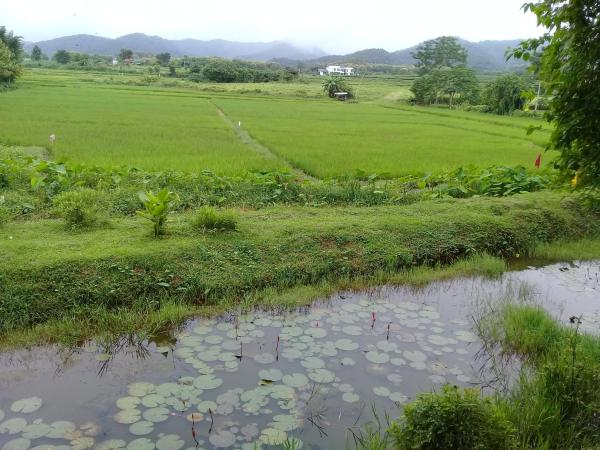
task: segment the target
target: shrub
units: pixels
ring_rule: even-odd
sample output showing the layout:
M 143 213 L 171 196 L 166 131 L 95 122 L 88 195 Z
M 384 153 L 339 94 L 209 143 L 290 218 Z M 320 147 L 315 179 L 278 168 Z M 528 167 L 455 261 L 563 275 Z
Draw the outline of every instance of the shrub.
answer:
M 102 199 L 102 193 L 92 189 L 84 188 L 82 189 L 65 192 L 58 195 L 54 198 L 53 203 L 56 211 L 65 221 L 68 226 L 76 228 L 79 227 L 89 227 L 95 225 L 102 217 L 104 207 Z
M 5 207 L 0 204 L 0 226 L 2 226 L 10 220 L 11 216 L 9 210 Z
M 193 223 L 194 227 L 203 231 L 214 230 L 218 230 L 222 231 L 227 230 L 233 231 L 237 229 L 237 223 L 238 219 L 236 214 L 231 211 L 218 210 L 212 207 L 204 206 L 198 210 L 194 218 Z
M 137 214 L 149 220 L 153 223 L 154 235 L 157 236 L 164 234 L 168 215 L 173 207 L 174 203 L 180 199 L 177 194 L 166 189 L 163 189 L 155 195 L 151 191 L 138 193 L 138 196 L 144 207 L 145 210 L 137 211 Z
M 504 415 L 491 399 L 481 398 L 476 389 L 462 389 L 455 386 L 445 386 L 440 393 L 424 393 L 419 395 L 415 401 L 405 407 L 404 414 L 399 423 L 394 423 L 390 429 L 396 448 L 400 450 L 411 449 L 443 450 L 450 449 L 459 450 L 516 449 L 515 430 Z

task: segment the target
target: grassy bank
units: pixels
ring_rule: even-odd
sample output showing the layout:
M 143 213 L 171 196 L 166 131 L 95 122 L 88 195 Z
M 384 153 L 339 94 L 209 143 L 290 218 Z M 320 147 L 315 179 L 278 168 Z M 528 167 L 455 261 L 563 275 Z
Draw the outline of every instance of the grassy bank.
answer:
M 87 231 L 69 231 L 57 220 L 14 221 L 0 229 L 3 257 L 0 261 L 0 328 L 5 342 L 15 338 L 19 332 L 38 326 L 33 340 L 57 340 L 85 335 L 84 328 L 92 333 L 107 328 L 155 328 L 193 313 L 220 310 L 240 302 L 247 305 L 262 301 L 280 304 L 286 296 L 281 291 L 299 286 L 303 289 L 288 297 L 309 299 L 335 288 L 391 281 L 418 280 L 421 275 L 414 271 L 395 277 L 398 272 L 416 267 L 448 264 L 480 253 L 506 258 L 527 256 L 541 243 L 600 235 L 600 220 L 578 207 L 576 199 L 556 193 L 543 192 L 499 199 L 479 198 L 420 202 L 410 206 L 386 206 L 367 208 L 332 208 L 280 207 L 240 212 L 239 231 L 202 233 L 190 227 L 191 215 L 176 214 L 168 235 L 160 239 L 151 237 L 149 224 L 140 218 L 112 218 L 110 222 Z M 478 273 L 469 264 L 457 269 L 456 274 Z M 489 263 L 481 268 L 493 273 L 502 269 Z M 43 329 L 43 324 L 55 324 L 58 328 Z

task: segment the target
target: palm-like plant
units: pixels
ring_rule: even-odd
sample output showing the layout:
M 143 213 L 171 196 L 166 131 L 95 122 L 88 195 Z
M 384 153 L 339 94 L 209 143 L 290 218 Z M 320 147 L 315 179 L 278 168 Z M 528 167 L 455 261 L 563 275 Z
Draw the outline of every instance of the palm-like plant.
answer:
M 144 207 L 144 209 L 140 211 L 136 211 L 138 215 L 149 220 L 153 223 L 154 235 L 157 236 L 164 234 L 168 215 L 171 210 L 174 203 L 179 200 L 179 196 L 175 193 L 168 190 L 168 189 L 164 189 L 155 194 L 151 191 L 145 192 L 140 192 L 138 196 Z
M 22 56 L 23 48 L 22 38 L 19 36 L 15 36 L 13 32 L 7 30 L 5 26 L 0 26 L 0 41 L 4 43 L 8 48 L 16 61 L 20 61 Z

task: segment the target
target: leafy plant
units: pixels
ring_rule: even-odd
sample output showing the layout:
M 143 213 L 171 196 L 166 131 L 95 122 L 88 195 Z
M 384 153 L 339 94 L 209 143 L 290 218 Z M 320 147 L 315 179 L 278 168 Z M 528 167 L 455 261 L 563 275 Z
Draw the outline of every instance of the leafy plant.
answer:
M 491 399 L 481 398 L 476 389 L 462 389 L 456 386 L 447 385 L 438 393 L 421 393 L 414 402 L 406 406 L 400 422 L 393 424 L 390 430 L 398 450 L 412 449 L 443 450 L 449 449 L 461 450 L 516 449 L 515 429 Z
M 235 213 L 228 211 L 218 210 L 209 206 L 204 206 L 199 209 L 194 218 L 193 222 L 193 226 L 204 231 L 211 230 L 236 230 L 238 219 Z
M 54 198 L 53 203 L 56 211 L 65 221 L 67 225 L 74 228 L 83 227 L 89 227 L 95 225 L 101 217 L 103 212 L 104 206 L 102 199 L 102 193 L 96 190 L 86 188 L 65 192 L 58 195 Z
M 326 78 L 323 82 L 323 90 L 329 97 L 334 98 L 336 93 L 345 92 L 347 93 L 349 98 L 352 98 L 354 94 L 352 89 L 350 85 L 341 77 L 337 76 L 331 76 Z
M 144 192 L 140 192 L 138 196 L 145 209 L 137 212 L 138 215 L 149 220 L 153 223 L 154 235 L 157 236 L 164 234 L 168 215 L 172 209 L 175 202 L 179 200 L 179 196 L 177 194 L 166 189 L 163 189 L 155 195 L 152 191 Z
M 5 197 L 4 196 L 0 196 L 0 226 L 4 225 L 6 223 L 10 220 L 10 213 L 8 209 L 4 205 L 5 201 Z

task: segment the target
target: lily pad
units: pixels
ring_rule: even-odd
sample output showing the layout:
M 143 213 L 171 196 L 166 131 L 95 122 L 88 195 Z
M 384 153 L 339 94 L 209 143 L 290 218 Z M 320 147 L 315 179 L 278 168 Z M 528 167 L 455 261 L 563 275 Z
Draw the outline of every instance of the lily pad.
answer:
M 139 421 L 139 422 L 132 424 L 129 428 L 130 433 L 137 436 L 141 436 L 149 434 L 153 432 L 154 428 L 154 423 L 147 421 Z
M 235 434 L 230 431 L 226 430 L 213 431 L 209 436 L 209 440 L 212 445 L 217 448 L 223 448 L 230 447 L 235 444 L 236 440 Z
M 23 429 L 21 437 L 29 439 L 36 439 L 44 436 L 51 431 L 51 427 L 47 424 L 40 421 L 42 420 L 37 420 L 33 423 L 28 425 Z
M 70 441 L 71 447 L 72 450 L 85 450 L 91 448 L 94 444 L 94 438 L 90 437 L 86 437 L 80 436 Z
M 12 412 L 19 413 L 28 414 L 37 411 L 42 405 L 43 401 L 38 397 L 33 396 L 33 397 L 26 398 L 16 401 L 12 404 L 10 408 Z
M 211 390 L 217 388 L 222 385 L 223 381 L 222 379 L 218 378 L 213 375 L 202 375 L 197 377 L 194 382 L 194 386 L 199 389 L 206 390 Z
M 254 356 L 254 360 L 259 363 L 262 364 L 269 364 L 274 362 L 276 357 L 272 354 L 268 353 L 261 353 L 263 354 L 258 354 Z
M 354 366 L 356 363 L 353 359 L 349 357 L 345 357 L 340 360 L 340 364 L 343 366 Z
M 361 327 L 353 325 L 348 325 L 350 326 L 344 326 L 342 329 L 344 333 L 353 336 L 358 336 L 363 334 Z
M 366 359 L 371 362 L 377 364 L 384 364 L 390 361 L 390 357 L 387 353 L 374 351 L 370 351 L 366 353 Z
M 187 415 L 186 418 L 188 421 L 194 423 L 199 422 L 203 420 L 204 416 L 202 413 L 198 412 L 194 412 Z
M 32 442 L 28 439 L 24 438 L 18 438 L 7 442 L 2 446 L 2 450 L 26 450 L 30 447 L 31 443 Z
M 265 444 L 274 446 L 283 444 L 287 439 L 287 433 L 283 431 L 273 428 L 266 428 L 261 431 L 260 441 Z
M 359 344 L 351 340 L 351 339 L 344 338 L 336 341 L 335 342 L 335 347 L 339 349 L 339 350 L 348 351 L 353 351 L 358 349 L 359 348 Z
M 309 383 L 309 379 L 305 375 L 301 373 L 295 373 L 290 375 L 284 375 L 282 380 L 285 385 L 295 388 L 299 388 L 305 386 Z
M 298 419 L 299 418 L 294 415 L 281 414 L 273 417 L 273 422 L 269 425 L 272 427 L 285 432 L 292 431 L 302 426 L 302 420 Z
M 405 351 L 403 352 L 403 356 L 408 360 L 412 362 L 425 362 L 427 359 L 427 355 L 420 351 L 417 350 L 413 351 Z
M 327 369 L 318 369 L 311 371 L 308 375 L 309 378 L 317 383 L 321 383 L 325 384 L 333 382 L 335 379 L 335 374 Z
M 124 449 L 127 445 L 125 441 L 118 439 L 111 439 L 102 442 L 98 444 L 97 443 L 93 450 L 117 450 Z
M 389 398 L 396 403 L 406 403 L 408 400 L 407 396 L 406 396 L 400 392 L 394 392 L 390 394 L 389 393 Z
M 325 364 L 323 360 L 319 358 L 315 357 L 307 357 L 301 361 L 301 365 L 306 368 L 309 369 L 320 369 L 325 367 Z
M 342 400 L 348 403 L 353 403 L 357 402 L 360 398 L 361 397 L 357 394 L 352 392 L 345 392 L 342 396 Z
M 162 407 L 157 407 L 155 408 L 151 408 L 145 411 L 143 415 L 144 420 L 155 423 L 162 422 L 168 419 L 169 415 L 169 409 Z
M 153 408 L 165 403 L 165 399 L 163 396 L 156 394 L 150 394 L 143 397 L 141 402 L 145 407 L 149 408 Z
M 375 387 L 373 388 L 373 392 L 377 395 L 383 397 L 387 397 L 389 396 L 391 392 L 390 391 L 387 387 L 381 386 L 377 387 Z
M 134 409 L 139 405 L 141 401 L 139 397 L 131 396 L 128 396 L 120 398 L 116 401 L 116 406 L 120 409 L 126 410 L 129 409 Z
M 155 443 L 151 440 L 147 438 L 137 438 L 139 439 L 132 440 L 127 446 L 127 450 L 154 450 L 155 448 Z
M 268 380 L 274 382 L 280 381 L 283 376 L 283 374 L 280 370 L 272 368 L 274 369 L 267 369 L 259 371 L 258 376 L 263 380 Z
M 118 412 L 113 416 L 113 420 L 118 423 L 125 424 L 132 424 L 138 422 L 141 418 L 141 411 L 137 409 L 125 409 Z
M 478 340 L 478 336 L 473 333 L 469 331 L 461 330 L 457 331 L 455 331 L 454 334 L 459 341 L 470 343 L 477 342 Z
M 184 440 L 179 437 L 178 435 L 174 434 L 168 434 L 159 438 L 157 442 L 156 441 L 156 446 L 157 450 L 180 450 L 185 444 Z
M 128 388 L 128 392 L 130 396 L 143 397 L 154 392 L 155 392 L 156 388 L 154 384 L 145 382 L 136 382 L 131 384 L 130 384 Z
M 66 421 L 56 421 L 52 423 L 51 422 L 49 431 L 45 437 L 58 439 L 62 438 L 66 438 L 67 434 L 73 432 L 78 428 L 72 422 Z
M 20 433 L 27 425 L 27 421 L 24 419 L 19 417 L 15 417 L 7 420 L 0 424 L 0 433 L 13 434 Z

